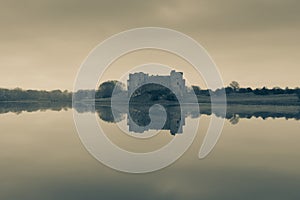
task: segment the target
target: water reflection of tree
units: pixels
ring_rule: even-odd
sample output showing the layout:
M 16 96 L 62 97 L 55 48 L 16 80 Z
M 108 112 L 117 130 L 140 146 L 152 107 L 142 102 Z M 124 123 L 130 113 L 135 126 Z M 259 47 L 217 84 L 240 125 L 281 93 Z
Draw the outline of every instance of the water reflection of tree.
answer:
M 231 123 L 236 124 L 239 122 L 239 119 L 249 119 L 253 117 L 265 119 L 270 118 L 280 118 L 293 119 L 300 120 L 300 106 L 295 106 L 291 107 L 279 106 L 263 106 L 259 107 L 255 106 L 243 106 L 230 106 L 228 107 L 226 116 L 222 116 L 217 113 L 212 113 L 219 117 L 228 119 Z M 0 114 L 5 113 L 12 112 L 18 114 L 22 113 L 24 111 L 28 112 L 32 112 L 50 110 L 57 111 L 66 110 L 72 108 L 72 102 L 6 102 L 0 103 Z M 109 122 L 118 122 L 125 119 L 125 115 L 128 111 L 121 106 L 119 110 L 114 109 L 115 116 L 113 116 L 112 111 L 110 106 L 96 105 L 92 103 L 76 103 L 74 108 L 77 112 L 81 113 L 90 112 L 94 113 L 96 111 L 99 117 L 103 120 Z M 148 114 L 149 110 L 149 106 L 142 105 L 131 106 L 131 115 L 136 116 L 135 119 L 139 119 L 142 121 L 136 122 L 138 124 L 143 124 L 147 125 L 150 119 Z M 212 114 L 210 106 L 204 106 L 204 107 L 200 105 L 200 109 L 201 113 L 197 113 L 192 107 L 184 108 L 185 117 L 190 116 L 188 117 L 196 118 L 200 115 L 210 115 Z M 180 112 L 177 107 L 168 107 L 168 113 L 173 113 Z
M 150 107 L 149 105 L 141 106 L 131 105 L 133 106 L 129 106 L 129 114 L 131 118 L 137 125 L 142 126 L 147 126 L 151 121 L 151 120 L 149 116 L 149 111 Z
M 12 112 L 18 114 L 22 113 L 23 111 L 30 112 L 43 111 L 50 110 L 57 111 L 66 110 L 72 107 L 72 103 L 70 102 L 45 102 L 39 101 L 41 102 L 10 102 L 0 103 L 0 113 L 5 113 Z
M 240 119 L 239 115 L 237 114 L 233 114 L 233 115 L 229 120 L 229 122 L 233 125 L 238 124 L 238 123 Z
M 100 119 L 104 121 L 112 123 L 116 123 L 122 121 L 125 117 L 124 118 L 124 113 L 118 112 L 116 111 L 112 112 L 112 110 L 111 106 L 97 106 L 96 109 L 96 111 Z

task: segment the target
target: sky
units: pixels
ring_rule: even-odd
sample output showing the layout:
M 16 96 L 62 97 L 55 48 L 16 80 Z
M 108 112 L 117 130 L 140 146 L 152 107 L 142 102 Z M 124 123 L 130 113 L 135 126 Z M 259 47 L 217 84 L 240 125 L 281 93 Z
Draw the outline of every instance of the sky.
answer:
M 169 0 L 164 1 L 116 0 L 81 1 L 75 0 L 32 0 L 26 1 L 0 0 L 1 5 L 0 10 L 0 88 L 47 89 L 45 90 L 64 89 L 72 90 L 76 76 L 81 64 L 92 49 L 105 39 L 115 34 L 132 28 L 153 26 L 174 29 L 192 37 L 206 49 L 218 67 L 225 85 L 234 80 L 239 82 L 242 87 L 295 87 L 300 86 L 300 11 L 300 1 L 294 0 L 206 0 Z M 101 80 L 117 79 L 120 75 L 120 68 L 125 65 L 130 67 L 147 62 L 161 62 L 182 71 L 191 84 L 198 84 L 202 87 L 206 86 L 199 78 L 195 77 L 187 64 L 163 52 L 143 51 L 145 52 L 136 52 L 130 60 L 124 56 L 123 61 L 117 61 Z

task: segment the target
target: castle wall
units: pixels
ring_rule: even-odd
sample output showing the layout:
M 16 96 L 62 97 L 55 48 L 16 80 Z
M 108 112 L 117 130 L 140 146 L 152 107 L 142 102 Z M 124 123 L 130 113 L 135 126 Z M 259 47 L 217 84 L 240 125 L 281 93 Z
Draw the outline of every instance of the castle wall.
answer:
M 127 83 L 128 87 L 128 93 L 129 95 L 137 89 L 143 85 L 150 83 L 153 83 L 165 86 L 171 89 L 171 91 L 175 93 L 178 96 L 183 96 L 185 92 L 186 89 L 185 84 L 185 80 L 183 79 L 183 75 L 181 72 L 177 72 L 173 69 L 170 74 L 170 76 L 158 76 L 160 75 L 152 76 L 154 75 L 150 76 L 149 75 L 142 72 L 131 74 L 129 74 L 129 79 Z

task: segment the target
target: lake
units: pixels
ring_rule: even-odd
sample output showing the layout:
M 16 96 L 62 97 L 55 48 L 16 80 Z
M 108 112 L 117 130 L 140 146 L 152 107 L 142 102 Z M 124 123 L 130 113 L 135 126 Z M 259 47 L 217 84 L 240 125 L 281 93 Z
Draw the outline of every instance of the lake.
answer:
M 102 164 L 90 155 L 80 140 L 73 119 L 72 109 L 68 105 L 56 106 L 51 110 L 49 106 L 42 106 L 36 109 L 30 109 L 31 106 L 21 105 L 16 110 L 14 106 L 3 108 L 0 117 L 1 136 L 0 141 L 1 150 L 0 155 L 1 159 L 0 168 L 0 199 L 11 200 L 27 200 L 40 199 L 47 200 L 60 199 L 64 200 L 91 199 L 207 199 L 211 200 L 220 199 L 262 199 L 267 200 L 300 199 L 300 134 L 299 107 L 277 106 L 230 106 L 226 116 L 217 116 L 226 118 L 224 127 L 218 142 L 210 154 L 202 160 L 197 157 L 211 118 L 214 114 L 210 113 L 209 109 L 203 109 L 204 114 L 198 115 L 192 112 L 185 115 L 181 133 L 172 130 L 171 125 L 164 125 L 163 130 L 148 140 L 141 138 L 135 138 L 122 132 L 116 123 L 130 129 L 130 123 L 126 112 L 120 112 L 116 120 L 112 115 L 110 107 L 96 106 L 96 112 L 91 114 L 96 115 L 98 122 L 110 139 L 119 146 L 129 151 L 136 152 L 145 152 L 152 151 L 163 146 L 175 137 L 186 134 L 195 127 L 190 127 L 195 120 L 199 120 L 199 127 L 196 138 L 189 149 L 173 164 L 163 169 L 154 172 L 143 174 L 130 174 L 114 170 Z M 138 107 L 131 112 L 134 122 L 146 126 L 149 121 L 143 109 Z M 131 131 L 133 135 L 151 134 L 155 129 L 155 125 L 147 130 L 137 130 L 133 127 Z M 86 107 L 76 111 L 83 114 L 90 112 Z M 173 107 L 166 113 L 178 113 L 177 107 Z M 173 114 L 167 117 L 177 117 Z

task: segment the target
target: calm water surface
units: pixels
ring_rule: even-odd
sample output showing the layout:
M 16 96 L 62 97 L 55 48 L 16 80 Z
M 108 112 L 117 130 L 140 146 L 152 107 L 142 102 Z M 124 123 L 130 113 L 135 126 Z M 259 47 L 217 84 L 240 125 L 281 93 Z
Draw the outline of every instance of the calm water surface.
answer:
M 295 119 L 271 118 L 266 119 L 251 117 L 250 119 L 244 118 L 237 120 L 232 119 L 226 121 L 221 137 L 211 154 L 203 160 L 198 160 L 198 153 L 208 126 L 210 115 L 200 115 L 200 126 L 197 137 L 191 147 L 177 162 L 162 170 L 146 174 L 127 174 L 110 169 L 97 161 L 88 153 L 80 141 L 74 125 L 71 109 L 59 111 L 50 111 L 24 112 L 17 114 L 9 112 L 0 115 L 0 149 L 0 199 L 9 200 L 31 200 L 40 199 L 47 200 L 60 199 L 64 200 L 99 199 L 208 199 L 279 199 L 300 199 L 300 121 Z M 111 140 L 121 146 L 131 151 L 141 152 L 162 146 L 174 137 L 169 130 L 162 131 L 150 141 L 138 139 L 122 134 L 114 123 L 99 118 L 99 122 Z M 183 131 L 188 130 L 188 126 L 194 119 L 187 117 Z M 120 123 L 126 123 L 126 116 L 120 116 Z

